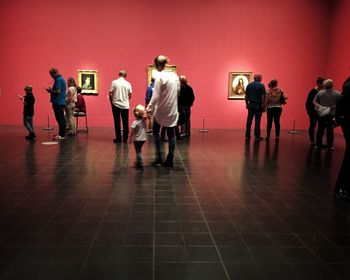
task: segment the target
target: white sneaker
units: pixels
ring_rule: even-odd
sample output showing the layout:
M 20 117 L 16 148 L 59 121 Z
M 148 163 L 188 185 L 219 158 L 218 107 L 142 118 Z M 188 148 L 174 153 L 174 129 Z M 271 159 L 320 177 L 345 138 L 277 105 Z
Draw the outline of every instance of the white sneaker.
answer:
M 57 135 L 53 137 L 53 140 L 62 140 L 66 138 L 59 135 Z

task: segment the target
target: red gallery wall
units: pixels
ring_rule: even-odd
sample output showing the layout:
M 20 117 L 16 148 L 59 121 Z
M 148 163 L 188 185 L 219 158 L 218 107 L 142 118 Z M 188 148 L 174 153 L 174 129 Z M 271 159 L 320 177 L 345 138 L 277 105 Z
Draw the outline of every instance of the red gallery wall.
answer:
M 334 16 L 329 34 L 329 51 L 327 73 L 334 81 L 336 89 L 341 89 L 341 87 L 346 78 L 350 76 L 350 18 L 349 14 L 350 8 L 350 1 L 348 0 L 346 1 L 335 1 L 333 4 Z
M 180 74 L 185 74 L 195 91 L 196 97 L 192 120 L 193 128 L 199 128 L 205 118 L 207 128 L 244 128 L 246 117 L 244 101 L 228 100 L 228 72 L 233 71 L 262 72 L 264 83 L 275 77 L 290 96 L 282 117 L 282 128 L 291 128 L 294 119 L 299 129 L 307 128 L 307 119 L 304 108 L 304 101 L 317 76 L 329 74 L 327 66 L 328 46 L 325 37 L 330 28 L 327 19 L 329 0 L 298 0 L 290 1 L 268 0 L 199 0 L 155 1 L 135 0 L 124 1 L 110 0 L 1 0 L 0 5 L 0 103 L 0 125 L 22 125 L 22 107 L 16 95 L 23 92 L 23 87 L 28 83 L 32 84 L 37 101 L 35 120 L 36 125 L 45 125 L 48 114 L 53 121 L 53 115 L 48 96 L 42 88 L 50 85 L 52 81 L 47 70 L 53 66 L 58 68 L 65 78 L 72 76 L 77 77 L 77 69 L 95 69 L 99 71 L 99 96 L 86 96 L 90 126 L 113 126 L 112 115 L 107 97 L 111 80 L 115 78 L 119 69 L 124 68 L 129 72 L 128 79 L 133 84 L 134 95 L 131 101 L 132 106 L 143 102 L 146 88 L 146 68 L 157 54 L 169 55 L 172 64 L 177 64 Z M 342 25 L 342 21 L 336 22 L 334 30 Z M 332 57 L 339 59 L 334 49 Z

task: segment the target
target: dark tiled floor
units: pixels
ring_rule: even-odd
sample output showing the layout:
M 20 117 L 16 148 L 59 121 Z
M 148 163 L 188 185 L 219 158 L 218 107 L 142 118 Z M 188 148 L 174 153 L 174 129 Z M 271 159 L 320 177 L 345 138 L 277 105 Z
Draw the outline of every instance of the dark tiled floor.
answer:
M 350 204 L 333 200 L 333 187 L 344 150 L 343 138 L 338 135 L 335 140 L 336 150 L 316 152 L 309 146 L 305 132 L 293 136 L 283 131 L 280 143 L 244 143 L 243 131 L 211 130 L 205 134 L 193 131 L 191 138 L 178 143 L 174 169 L 150 166 L 154 151 L 151 141 L 144 145 L 145 171 L 138 171 L 133 168 L 135 154 L 132 146 L 112 143 L 113 129 L 93 129 L 87 134 L 82 132 L 53 146 L 46 146 L 41 143 L 50 140 L 51 134 L 38 129 L 38 138 L 33 142 L 24 141 L 24 129 L 20 127 L 0 127 L 0 181 L 0 279 L 121 279 L 179 280 L 232 279 L 350 279 Z

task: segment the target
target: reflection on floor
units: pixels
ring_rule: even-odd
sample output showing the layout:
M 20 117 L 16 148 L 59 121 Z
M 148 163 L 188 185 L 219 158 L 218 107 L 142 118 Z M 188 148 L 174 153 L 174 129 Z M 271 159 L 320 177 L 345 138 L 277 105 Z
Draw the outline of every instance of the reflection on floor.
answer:
M 333 200 L 333 188 L 344 151 L 344 143 L 340 134 L 335 138 L 335 151 L 316 151 L 310 147 L 305 132 L 294 136 L 283 130 L 280 144 L 252 141 L 245 143 L 242 130 L 211 130 L 205 135 L 193 130 L 191 138 L 178 142 L 174 169 L 150 166 L 154 152 L 151 138 L 144 146 L 145 171 L 138 171 L 133 167 L 135 156 L 133 145 L 112 143 L 114 129 L 91 129 L 88 134 L 80 132 L 77 136 L 68 138 L 57 145 L 48 146 L 41 143 L 51 140 L 52 132 L 38 130 L 38 138 L 34 142 L 25 141 L 23 127 L 0 127 L 0 152 L 1 156 L 0 179 L 0 279 L 177 279 L 219 280 L 224 279 L 350 279 L 350 204 Z

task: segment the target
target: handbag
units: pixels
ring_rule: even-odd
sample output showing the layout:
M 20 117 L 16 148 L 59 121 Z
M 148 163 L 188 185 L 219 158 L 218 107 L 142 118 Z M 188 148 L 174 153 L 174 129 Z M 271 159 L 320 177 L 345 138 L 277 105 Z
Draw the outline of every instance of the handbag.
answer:
M 320 117 L 324 117 L 330 115 L 331 111 L 330 107 L 319 105 L 317 107 L 317 112 L 319 116 Z
M 284 94 L 281 94 L 280 101 L 281 104 L 284 105 L 286 104 L 286 100 L 284 96 L 282 95 Z
M 279 90 L 280 94 L 280 103 L 281 105 L 285 105 L 286 103 L 286 99 L 283 95 L 283 91 L 281 89 Z

